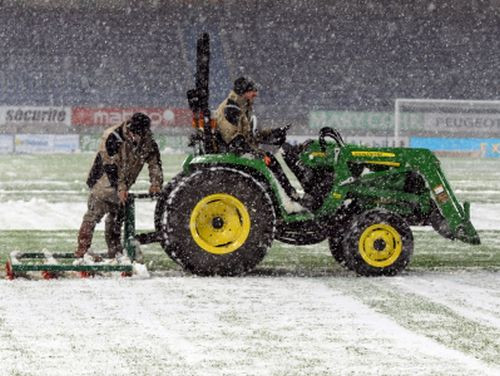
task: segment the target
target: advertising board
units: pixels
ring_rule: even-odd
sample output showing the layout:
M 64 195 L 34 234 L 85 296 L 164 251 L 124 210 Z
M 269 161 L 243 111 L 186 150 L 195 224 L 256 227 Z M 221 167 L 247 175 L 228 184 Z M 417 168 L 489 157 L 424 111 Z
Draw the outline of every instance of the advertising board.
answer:
M 4 154 L 13 153 L 14 137 L 13 135 L 0 135 L 0 154 Z
M 426 148 L 438 152 L 442 152 L 459 156 L 468 156 L 479 157 L 496 158 L 500 158 L 500 138 L 434 138 L 412 137 L 410 140 L 410 147 L 415 148 Z
M 343 138 L 346 143 L 369 147 L 409 147 L 409 137 L 400 137 L 398 145 L 396 145 L 392 136 L 385 137 L 381 136 L 344 136 Z M 287 137 L 287 141 L 293 144 L 301 143 L 309 139 L 313 138 L 309 136 L 300 136 L 292 135 Z
M 72 153 L 79 150 L 79 135 L 74 134 L 64 135 L 38 134 L 19 134 L 15 136 L 15 144 L 14 148 L 16 153 L 25 153 L 29 154 L 40 153 Z
M 139 107 L 129 108 L 110 107 L 102 108 L 76 107 L 72 109 L 71 123 L 75 126 L 109 126 L 120 123 L 128 119 L 136 112 L 143 112 L 151 118 L 153 127 L 179 127 L 191 125 L 191 111 L 187 109 L 177 108 L 143 108 Z
M 29 125 L 33 124 L 48 125 L 52 125 L 56 124 L 59 125 L 70 126 L 71 120 L 71 107 L 57 107 L 35 106 L 0 106 L 0 124 L 4 125 L 8 124 L 13 125 Z
M 157 134 L 155 134 L 154 138 L 158 145 L 161 153 L 177 153 L 188 152 L 192 149 L 188 145 L 189 141 L 189 137 L 185 136 Z M 80 136 L 80 151 L 85 152 L 97 152 L 99 144 L 101 140 L 101 134 L 86 134 Z
M 500 114 L 446 113 L 425 113 L 423 123 L 419 130 L 442 133 L 468 134 L 472 134 L 476 135 L 481 134 L 486 134 L 497 133 L 500 129 Z
M 399 129 L 409 135 L 427 135 L 432 136 L 433 134 L 452 135 L 456 137 L 475 137 L 482 135 L 493 135 L 497 137 L 500 132 L 500 113 L 459 112 L 431 111 L 425 112 L 401 112 L 398 118 Z M 320 129 L 324 127 L 330 127 L 335 128 L 342 132 L 368 133 L 373 132 L 386 133 L 390 134 L 394 132 L 395 122 L 394 114 L 389 112 L 330 111 L 312 111 L 309 116 L 309 129 Z

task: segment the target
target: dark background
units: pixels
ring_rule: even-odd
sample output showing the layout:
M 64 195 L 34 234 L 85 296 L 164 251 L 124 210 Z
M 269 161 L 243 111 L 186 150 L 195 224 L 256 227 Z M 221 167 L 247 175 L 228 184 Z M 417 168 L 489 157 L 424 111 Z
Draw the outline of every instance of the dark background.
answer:
M 201 31 L 209 31 L 212 41 L 211 84 L 211 104 L 214 108 L 227 94 L 234 79 L 241 75 L 249 75 L 259 84 L 258 110 L 263 118 L 305 120 L 309 111 L 319 109 L 369 111 L 393 111 L 394 98 L 499 99 L 500 75 L 500 0 L 394 1 L 311 0 L 279 1 L 264 0 L 188 1 L 51 1 L 0 1 L 0 105 L 162 106 L 187 107 L 185 91 L 193 86 L 195 41 Z

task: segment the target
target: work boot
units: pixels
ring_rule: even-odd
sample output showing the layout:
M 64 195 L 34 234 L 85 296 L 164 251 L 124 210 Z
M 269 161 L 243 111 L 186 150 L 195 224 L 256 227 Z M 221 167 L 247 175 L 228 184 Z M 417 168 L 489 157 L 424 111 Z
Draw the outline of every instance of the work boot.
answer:
M 120 246 L 113 246 L 115 247 L 108 248 L 107 258 L 116 258 L 120 255 L 123 255 L 123 248 Z
M 77 244 L 77 249 L 74 254 L 75 258 L 82 258 L 86 254 L 90 247 L 92 242 L 94 227 L 95 229 L 95 223 L 87 221 L 83 221 L 80 228 L 78 235 Z
M 106 232 L 105 234 L 105 238 L 108 249 L 107 257 L 111 258 L 115 258 L 117 254 L 123 254 L 123 248 L 121 244 L 120 235 L 120 234 Z
M 103 260 L 103 258 L 98 254 L 96 254 L 89 250 L 87 252 L 84 257 L 84 260 L 89 260 L 93 262 L 102 262 Z

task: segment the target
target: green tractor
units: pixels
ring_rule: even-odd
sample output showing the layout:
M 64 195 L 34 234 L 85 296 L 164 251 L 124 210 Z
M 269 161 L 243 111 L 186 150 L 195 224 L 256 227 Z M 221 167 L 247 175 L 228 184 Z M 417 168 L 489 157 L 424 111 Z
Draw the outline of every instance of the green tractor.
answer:
M 274 240 L 296 245 L 313 244 L 328 240 L 332 256 L 343 266 L 364 276 L 394 275 L 403 270 L 409 262 L 413 251 L 413 238 L 410 225 L 431 226 L 442 236 L 478 245 L 480 240 L 470 220 L 468 203 L 460 204 L 454 195 L 440 167 L 439 161 L 429 150 L 401 148 L 370 148 L 344 144 L 338 132 L 329 128 L 323 128 L 317 139 L 302 143 L 299 158 L 303 168 L 307 170 L 312 181 L 301 181 L 306 193 L 314 197 L 313 206 L 307 210 L 292 212 L 287 208 L 287 197 L 263 159 L 227 153 L 219 154 L 195 154 L 188 156 L 184 163 L 182 172 L 166 187 L 157 204 L 155 215 L 156 230 L 165 252 L 186 270 L 198 275 L 237 275 L 251 270 L 263 259 Z
M 209 34 L 203 34 L 197 43 L 196 88 L 188 92 L 188 99 L 193 115 L 195 153 L 186 159 L 181 172 L 166 186 L 158 200 L 155 212 L 155 241 L 160 241 L 166 253 L 186 270 L 198 275 L 237 275 L 251 270 L 263 259 L 274 240 L 296 245 L 313 244 L 328 240 L 332 255 L 339 263 L 361 275 L 372 276 L 397 274 L 409 263 L 413 250 L 412 225 L 432 225 L 442 236 L 478 245 L 480 240 L 469 218 L 469 204 L 462 206 L 455 197 L 440 167 L 439 162 L 429 150 L 398 148 L 368 148 L 345 144 L 337 131 L 327 128 L 321 130 L 317 139 L 301 144 L 297 161 L 303 174 L 299 180 L 306 194 L 313 199 L 308 208 L 290 209 L 287 196 L 262 157 L 217 151 L 214 147 L 216 128 L 210 120 L 210 111 L 208 106 Z

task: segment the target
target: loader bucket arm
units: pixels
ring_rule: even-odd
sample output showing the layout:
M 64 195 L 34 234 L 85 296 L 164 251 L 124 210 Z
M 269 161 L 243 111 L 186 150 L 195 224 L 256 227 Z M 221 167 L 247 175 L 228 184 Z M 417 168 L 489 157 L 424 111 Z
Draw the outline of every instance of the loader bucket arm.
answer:
M 450 238 L 457 239 L 470 244 L 480 244 L 480 239 L 475 229 L 470 220 L 469 203 L 465 201 L 463 207 L 459 202 L 453 192 L 441 168 L 439 161 L 432 152 L 426 149 L 406 149 L 404 153 L 406 161 L 414 171 L 418 171 L 424 179 L 430 190 L 432 198 L 443 219 L 446 223 L 450 234 Z
M 424 195 L 430 194 L 430 199 L 434 202 L 435 208 L 427 209 L 431 224 L 436 215 L 440 223 L 439 230 L 433 226 L 442 236 L 453 239 L 458 239 L 469 244 L 480 244 L 480 239 L 470 220 L 469 210 L 470 206 L 466 201 L 462 207 L 454 194 L 440 166 L 440 162 L 430 150 L 426 149 L 394 148 L 376 148 L 364 149 L 350 144 L 340 149 L 338 159 L 333 163 L 336 167 L 337 178 L 340 182 L 334 187 L 338 192 L 359 191 L 364 195 L 371 194 L 365 188 L 355 185 L 362 180 L 368 183 L 370 176 L 355 178 L 351 177 L 347 163 L 351 162 L 390 166 L 399 172 L 410 171 L 418 173 L 424 180 L 429 192 Z M 412 202 L 412 196 L 419 197 L 409 194 L 404 195 L 399 191 L 385 192 L 378 188 L 373 193 L 381 197 L 407 200 Z M 374 175 L 389 177 L 389 172 L 373 174 Z M 332 155 L 331 150 L 328 154 Z

